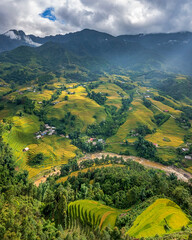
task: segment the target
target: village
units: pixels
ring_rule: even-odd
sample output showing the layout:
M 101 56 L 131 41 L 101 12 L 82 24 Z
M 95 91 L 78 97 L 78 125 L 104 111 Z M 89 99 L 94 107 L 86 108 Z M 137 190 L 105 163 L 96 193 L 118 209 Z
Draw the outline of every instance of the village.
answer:
M 37 139 L 39 139 L 46 135 L 50 136 L 54 134 L 56 130 L 56 127 L 50 126 L 47 124 L 45 124 L 45 130 L 44 131 L 40 131 L 36 133 L 35 132 L 36 138 Z

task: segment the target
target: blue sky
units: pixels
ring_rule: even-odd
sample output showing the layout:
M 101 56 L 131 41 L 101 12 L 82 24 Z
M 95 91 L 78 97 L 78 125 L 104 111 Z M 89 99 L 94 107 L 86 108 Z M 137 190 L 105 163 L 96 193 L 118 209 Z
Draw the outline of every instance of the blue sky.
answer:
M 52 7 L 45 9 L 45 11 L 39 15 L 43 18 L 46 18 L 52 21 L 56 21 L 56 18 L 54 14 L 54 8 Z

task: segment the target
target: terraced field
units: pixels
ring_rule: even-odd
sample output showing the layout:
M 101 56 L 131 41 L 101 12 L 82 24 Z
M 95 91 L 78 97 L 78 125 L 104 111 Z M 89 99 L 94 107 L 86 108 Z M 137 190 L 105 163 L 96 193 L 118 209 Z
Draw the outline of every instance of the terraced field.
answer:
M 75 153 L 77 149 L 76 147 L 70 144 L 70 140 L 61 137 L 55 136 L 47 136 L 40 140 L 36 140 L 34 134 L 35 132 L 39 131 L 39 127 L 40 123 L 36 116 L 24 114 L 26 115 L 22 118 L 18 117 L 13 117 L 13 126 L 10 132 L 6 131 L 3 135 L 3 138 L 5 142 L 9 143 L 16 161 L 17 166 L 21 169 L 29 171 L 29 177 L 31 178 L 35 176 L 44 170 L 49 169 L 56 165 L 67 163 L 68 159 L 75 157 Z M 28 165 L 28 160 L 29 154 L 37 154 L 42 152 L 45 156 L 45 161 L 41 164 L 36 167 Z M 23 152 L 23 148 L 29 147 L 29 152 Z
M 104 84 L 98 85 L 100 86 L 92 91 L 106 93 L 108 94 L 106 104 L 108 105 L 112 105 L 118 107 L 116 108 L 120 108 L 122 105 L 121 100 L 122 98 L 120 94 L 121 94 L 126 97 L 128 97 L 128 94 L 124 91 L 118 86 L 115 84 L 110 83 L 106 83 Z
M 55 105 L 51 108 L 50 109 L 48 113 L 48 117 L 50 118 L 54 116 L 55 118 L 62 119 L 69 110 L 73 115 L 77 116 L 76 125 L 80 128 L 82 128 L 84 132 L 87 126 L 88 125 L 94 123 L 95 121 L 99 122 L 105 119 L 106 118 L 106 114 L 103 107 L 99 105 L 94 101 L 86 97 L 87 95 L 86 91 L 84 87 L 76 87 L 78 88 L 70 89 L 69 92 L 75 92 L 75 94 L 73 95 L 68 95 L 68 99 L 67 101 L 63 101 Z M 67 94 L 63 93 L 62 92 L 62 96 L 59 97 L 59 101 L 62 98 Z
M 80 218 L 83 223 L 87 223 L 87 222 L 96 228 L 97 226 L 101 229 L 103 229 L 108 226 L 111 228 L 114 228 L 117 217 L 118 216 L 122 213 L 126 212 L 126 210 L 121 210 L 110 207 L 102 204 L 96 201 L 88 200 L 79 200 L 74 202 L 73 202 L 68 205 L 68 209 L 70 216 L 74 219 Z
M 37 101 L 50 100 L 53 93 L 53 91 L 49 90 L 44 90 L 41 92 L 38 91 L 34 92 L 28 91 L 20 93 L 18 92 L 14 92 L 9 94 L 4 98 L 7 100 L 12 100 L 12 101 L 19 97 L 27 96 L 29 99 Z M 26 88 L 23 89 L 24 90 L 26 90 Z M 21 90 L 23 90 L 21 89 L 19 89 Z
M 22 106 L 18 105 L 10 104 L 12 103 L 7 103 L 3 101 L 2 102 L 2 103 L 4 107 L 4 109 L 0 111 L 0 120 L 3 120 L 3 118 L 9 118 L 17 114 L 18 111 L 22 109 Z
M 163 111 L 169 111 L 169 113 L 176 117 L 179 117 L 181 113 L 181 111 L 177 110 L 176 110 L 173 108 L 167 105 L 166 105 L 159 101 L 157 101 L 151 98 L 148 99 L 156 106 Z
M 107 143 L 122 142 L 127 139 L 129 142 L 133 142 L 138 138 L 134 137 L 131 137 L 130 135 L 130 131 L 134 129 L 140 125 L 146 125 L 151 129 L 155 128 L 156 127 L 155 123 L 152 122 L 153 112 L 151 111 L 142 104 L 142 100 L 138 99 L 137 99 L 132 102 L 132 106 L 131 109 L 128 114 L 127 121 L 122 125 L 120 127 L 115 135 L 107 139 Z
M 156 133 L 149 135 L 145 136 L 146 140 L 159 144 L 160 146 L 179 147 L 182 143 L 183 145 L 183 141 L 184 135 L 188 132 L 178 126 L 173 118 L 169 118 L 169 120 L 167 121 L 161 126 L 157 129 Z M 169 142 L 164 140 L 167 139 L 165 138 L 169 139 Z
M 47 169 L 49 169 L 55 166 L 67 163 L 69 159 L 74 158 L 76 155 L 77 148 L 73 145 L 70 144 L 70 140 L 57 136 L 52 135 L 54 136 L 47 136 L 45 137 L 41 140 L 39 140 L 38 144 L 34 144 L 28 145 L 29 149 L 29 154 L 34 155 L 34 156 L 39 153 L 43 153 L 45 158 L 45 159 L 42 164 L 37 167 L 38 168 L 33 167 L 34 170 L 34 168 L 39 171 L 38 173 L 42 171 L 46 168 Z M 27 164 L 27 168 L 31 168 L 28 166 Z M 27 156 L 28 158 L 28 154 L 26 154 Z M 31 177 L 33 177 L 32 174 Z
M 0 87 L 0 96 L 1 96 L 6 93 L 10 91 L 12 89 L 8 87 Z
M 128 230 L 126 234 L 130 236 L 138 238 L 145 237 L 153 237 L 157 234 L 161 236 L 167 233 L 172 233 L 178 231 L 180 231 L 182 227 L 190 224 L 190 221 L 186 215 L 177 204 L 168 199 L 158 199 L 140 214 L 136 219 L 132 227 Z M 116 221 L 118 215 L 128 212 L 130 210 L 122 210 L 113 208 L 102 204 L 96 201 L 88 200 L 79 200 L 69 204 L 68 208 L 69 214 L 73 220 L 79 219 L 85 224 L 89 224 L 95 227 L 99 227 L 102 231 L 106 227 L 114 228 Z
M 50 100 L 53 93 L 53 91 L 49 90 L 43 90 L 43 91 L 42 93 L 38 92 L 28 92 L 23 95 L 26 95 L 29 99 L 33 100 L 40 101 L 46 100 L 46 101 Z
M 178 205 L 171 201 L 167 199 L 158 199 L 150 206 L 140 215 L 138 216 L 133 225 L 128 231 L 127 233 L 130 237 L 131 236 L 139 238 L 144 237 L 153 237 L 158 234 L 158 235 L 162 235 L 168 233 L 170 233 L 181 230 L 182 226 L 187 226 L 190 222 L 188 218 Z

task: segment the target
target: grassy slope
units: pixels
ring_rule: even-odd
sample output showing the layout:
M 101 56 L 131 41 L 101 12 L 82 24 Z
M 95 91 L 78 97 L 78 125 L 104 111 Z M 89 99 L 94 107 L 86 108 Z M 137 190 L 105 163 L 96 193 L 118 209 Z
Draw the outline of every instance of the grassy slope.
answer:
M 9 103 L 4 102 L 6 101 L 2 101 L 3 106 L 4 104 L 4 109 L 0 111 L 0 120 L 2 120 L 4 118 L 8 118 L 13 116 L 17 114 L 17 110 L 18 111 L 22 109 L 21 105 L 16 105 Z
M 127 234 L 131 236 L 137 237 L 152 237 L 156 235 L 156 234 L 161 235 L 162 235 L 169 232 L 170 233 L 179 230 L 184 226 L 188 225 L 189 221 L 187 217 L 182 211 L 178 205 L 171 201 L 167 199 L 158 199 L 150 206 L 140 215 L 139 215 L 134 223 L 134 225 L 128 230 Z M 166 233 L 166 231 L 164 227 L 166 224 L 169 228 L 169 229 Z
M 187 131 L 183 129 L 178 126 L 173 118 L 170 118 L 170 119 L 157 129 L 156 133 L 146 136 L 146 140 L 159 144 L 161 146 L 177 147 L 183 143 L 183 138 Z M 167 142 L 163 140 L 165 137 L 170 139 L 170 142 Z
M 128 97 L 128 94 L 124 91 L 118 86 L 115 84 L 110 83 L 107 83 L 99 85 L 99 87 L 95 89 L 93 89 L 93 91 L 98 92 L 106 93 L 110 96 L 107 96 L 107 99 L 106 104 L 108 105 L 112 105 L 118 107 L 116 108 L 120 108 L 122 106 L 121 99 L 122 97 L 118 94 L 120 93 L 124 95 L 126 97 Z
M 40 140 L 35 140 L 34 133 L 38 131 L 40 124 L 36 116 L 24 114 L 26 115 L 22 118 L 18 117 L 13 117 L 13 126 L 10 132 L 6 131 L 3 136 L 5 142 L 9 143 L 10 147 L 12 148 L 13 154 L 16 160 L 17 166 L 22 169 L 29 171 L 29 178 L 33 177 L 38 174 L 42 171 L 50 168 L 56 165 L 67 163 L 69 158 L 75 157 L 75 152 L 77 149 L 75 146 L 71 145 L 69 140 L 56 136 L 47 136 Z M 46 158 L 43 164 L 37 167 L 33 166 L 34 167 L 27 165 L 28 157 L 29 153 L 33 154 L 37 154 L 42 152 Z M 29 147 L 29 152 L 23 152 L 24 147 Z
M 122 142 L 127 139 L 128 141 L 133 142 L 137 139 L 129 136 L 130 131 L 134 129 L 140 125 L 146 125 L 151 129 L 155 128 L 156 126 L 151 120 L 151 119 L 153 116 L 153 112 L 151 111 L 143 105 L 141 100 L 140 99 L 136 99 L 132 102 L 132 106 L 128 114 L 127 121 L 122 125 L 120 127 L 115 135 L 107 139 L 107 143 L 120 142 Z
M 0 87 L 0 95 L 1 97 L 4 93 L 5 94 L 11 90 L 11 88 L 7 87 Z M 1 82 L 0 81 L 0 83 L 1 83 Z
M 30 99 L 33 100 L 37 101 L 50 100 L 53 93 L 53 91 L 49 90 L 43 90 L 42 92 L 36 91 L 37 92 L 26 91 L 22 92 L 22 94 L 17 93 L 19 92 L 13 92 L 9 94 L 4 98 L 7 100 L 12 100 L 12 101 L 16 99 L 16 98 L 20 98 L 26 96 Z M 22 90 L 26 90 L 26 88 L 22 88 L 24 89 L 20 89 L 20 91 Z
M 95 121 L 99 122 L 105 119 L 106 118 L 106 114 L 103 107 L 99 105 L 94 101 L 86 97 L 87 95 L 85 88 L 81 87 L 77 87 L 77 88 L 68 90 L 71 92 L 75 92 L 75 94 L 73 95 L 68 95 L 69 99 L 67 101 L 63 101 L 50 108 L 48 115 L 50 119 L 53 115 L 55 118 L 62 119 L 65 115 L 69 110 L 73 115 L 77 116 L 76 124 L 85 131 L 87 125 L 94 123 Z M 65 92 L 60 96 L 59 100 L 61 100 L 65 96 Z M 96 116 L 96 119 L 93 117 Z
M 28 92 L 23 95 L 27 96 L 29 99 L 33 100 L 40 101 L 46 100 L 46 101 L 50 100 L 52 95 L 53 95 L 53 91 L 49 90 L 44 90 L 40 93 L 41 92 L 34 92 L 36 93 L 32 92 Z
M 166 105 L 159 101 L 157 101 L 151 98 L 148 99 L 156 106 L 163 111 L 168 110 L 169 112 L 170 113 L 176 117 L 179 117 L 181 113 L 181 111 L 177 110 L 176 110 L 173 108 L 167 105 Z
M 82 211 L 82 208 L 84 213 L 87 210 L 89 217 L 89 212 L 91 212 L 91 216 L 93 216 L 94 213 L 95 215 L 96 223 L 98 218 L 98 222 L 97 226 L 98 226 L 102 229 L 103 229 L 108 226 L 110 226 L 112 229 L 115 225 L 116 219 L 118 215 L 126 211 L 117 209 L 107 206 L 95 201 L 89 200 L 80 200 L 70 203 L 68 207 L 73 206 L 75 206 L 77 210 L 79 204 Z M 91 224 L 93 224 L 93 218 L 88 220 Z M 79 217 L 82 219 L 82 216 Z

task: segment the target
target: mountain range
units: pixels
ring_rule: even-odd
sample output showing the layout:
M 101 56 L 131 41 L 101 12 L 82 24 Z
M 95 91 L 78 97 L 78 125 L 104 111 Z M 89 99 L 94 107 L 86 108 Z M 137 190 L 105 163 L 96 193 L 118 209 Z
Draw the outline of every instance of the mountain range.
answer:
M 9 54 L 5 51 L 9 51 L 21 46 L 26 46 L 25 51 L 30 51 L 33 56 L 39 52 L 43 58 L 42 51 L 43 49 L 46 56 L 50 51 L 52 55 L 60 53 L 57 60 L 62 66 L 63 56 L 62 52 L 67 52 L 80 58 L 84 57 L 93 59 L 97 62 L 103 61 L 111 65 L 116 66 L 125 67 L 131 70 L 140 70 L 144 71 L 153 70 L 160 70 L 164 71 L 188 74 L 192 73 L 191 67 L 192 63 L 192 32 L 165 33 L 153 34 L 123 35 L 115 37 L 106 33 L 103 33 L 87 29 L 78 32 L 61 35 L 41 37 L 37 37 L 33 35 L 26 35 L 23 31 L 11 30 L 1 35 L 0 36 L 0 52 L 6 52 L 2 54 L 1 55 L 1 60 L 9 58 Z M 17 52 L 21 52 L 24 54 L 21 47 Z

